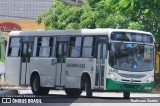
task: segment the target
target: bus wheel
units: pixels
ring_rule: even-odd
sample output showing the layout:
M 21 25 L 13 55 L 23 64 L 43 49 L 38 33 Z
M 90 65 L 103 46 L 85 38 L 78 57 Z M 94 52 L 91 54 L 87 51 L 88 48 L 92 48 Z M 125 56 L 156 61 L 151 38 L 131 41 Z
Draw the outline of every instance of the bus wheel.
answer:
M 88 78 L 86 78 L 85 89 L 86 87 L 86 96 L 88 97 L 92 97 L 91 82 L 92 81 Z
M 31 85 L 31 89 L 34 95 L 47 95 L 48 94 L 50 89 L 48 88 L 40 87 L 40 79 L 38 75 L 36 75 L 32 78 Z
M 79 97 L 81 95 L 82 91 L 81 89 L 71 89 L 67 88 L 69 89 L 65 89 L 65 94 L 66 92 L 67 96 L 74 97 Z
M 129 99 L 130 97 L 130 92 L 123 92 L 123 95 L 124 99 Z

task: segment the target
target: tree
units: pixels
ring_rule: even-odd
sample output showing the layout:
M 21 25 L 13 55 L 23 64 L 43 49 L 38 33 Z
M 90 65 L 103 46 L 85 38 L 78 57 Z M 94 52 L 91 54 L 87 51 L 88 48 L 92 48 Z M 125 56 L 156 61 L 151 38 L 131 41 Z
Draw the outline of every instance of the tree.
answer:
M 119 24 L 123 22 L 124 22 L 123 16 L 120 15 L 119 12 L 111 11 L 112 8 L 108 8 L 104 7 L 108 4 L 104 1 L 106 0 L 89 0 L 81 7 L 77 7 L 68 5 L 64 3 L 54 0 L 54 1 L 51 7 L 45 13 L 41 14 L 37 17 L 37 23 L 40 24 L 42 19 L 46 18 L 45 19 L 45 23 L 46 29 L 67 29 L 74 28 L 72 29 L 85 28 L 91 28 L 104 27 L 102 28 L 110 27 L 114 28 Z M 116 14 L 116 18 L 114 18 L 115 16 Z
M 52 6 L 45 13 L 41 14 L 37 17 L 37 22 L 40 23 L 42 19 L 45 19 L 45 23 L 46 29 L 69 29 L 90 28 L 116 28 L 129 29 L 142 30 L 150 32 L 152 32 L 158 42 L 160 43 L 160 39 L 159 35 L 160 31 L 160 0 L 86 0 L 86 1 L 82 7 L 77 7 L 66 4 L 58 1 L 59 0 L 54 0 Z
M 155 37 L 157 42 L 160 44 L 160 36 L 159 38 L 160 28 L 160 0 L 119 0 L 119 2 L 115 2 L 113 5 L 117 6 L 114 8 L 118 11 L 119 10 L 123 16 L 126 16 L 129 22 L 133 22 L 138 24 L 141 25 L 140 28 L 142 30 L 152 32 Z M 110 0 L 108 1 L 112 1 L 114 0 Z
M 51 6 L 48 10 L 49 11 L 47 11 L 43 13 L 38 16 L 36 21 L 37 21 L 38 24 L 40 24 L 43 18 L 44 20 L 45 18 L 45 23 L 46 29 L 68 29 L 72 28 L 75 29 L 79 28 L 78 22 L 79 24 L 80 22 L 80 17 L 83 11 L 82 12 L 82 8 L 68 5 L 64 3 L 60 2 L 56 0 L 54 0 L 53 4 Z

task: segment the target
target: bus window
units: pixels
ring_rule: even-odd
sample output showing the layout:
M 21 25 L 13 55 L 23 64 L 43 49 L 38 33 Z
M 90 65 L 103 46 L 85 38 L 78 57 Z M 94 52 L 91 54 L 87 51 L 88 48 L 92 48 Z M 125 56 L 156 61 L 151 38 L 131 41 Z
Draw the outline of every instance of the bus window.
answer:
M 35 37 L 33 36 L 23 36 L 22 38 L 22 42 L 34 42 Z
M 86 57 L 92 57 L 92 51 L 93 41 L 93 37 L 84 37 L 83 46 L 82 57 L 88 58 Z
M 38 40 L 37 55 L 39 57 L 49 57 L 51 53 L 50 52 L 51 48 L 51 44 L 52 40 L 50 37 L 39 37 Z
M 51 46 L 53 46 L 52 49 L 52 53 L 51 53 L 53 58 L 54 56 L 55 58 L 56 52 L 56 37 L 51 39 L 53 40 L 52 41 Z
M 8 56 L 15 57 L 21 56 L 20 55 L 20 39 L 22 38 L 11 38 L 8 52 Z
M 80 57 L 81 41 L 83 39 L 80 37 L 71 37 L 70 42 L 69 56 L 70 57 Z

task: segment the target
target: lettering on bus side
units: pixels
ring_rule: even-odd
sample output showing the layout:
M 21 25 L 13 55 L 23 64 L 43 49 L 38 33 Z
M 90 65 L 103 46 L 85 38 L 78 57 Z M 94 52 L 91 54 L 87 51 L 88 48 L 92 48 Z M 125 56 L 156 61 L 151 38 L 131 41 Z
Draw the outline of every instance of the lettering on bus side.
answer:
M 74 67 L 85 68 L 85 64 L 79 64 L 73 63 L 75 64 L 71 63 L 67 63 L 67 67 Z

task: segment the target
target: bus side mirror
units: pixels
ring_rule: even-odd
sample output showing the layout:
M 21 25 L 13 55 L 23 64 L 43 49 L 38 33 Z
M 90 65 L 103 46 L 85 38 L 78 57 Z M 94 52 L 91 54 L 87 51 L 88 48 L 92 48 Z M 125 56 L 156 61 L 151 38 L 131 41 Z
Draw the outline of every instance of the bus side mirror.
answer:
M 157 47 L 159 44 L 158 42 L 154 42 L 154 43 Z
M 108 42 L 107 46 L 108 50 L 111 50 L 111 44 Z
M 155 42 L 154 43 L 154 48 L 157 53 L 159 50 L 159 45 L 160 47 L 159 43 Z

